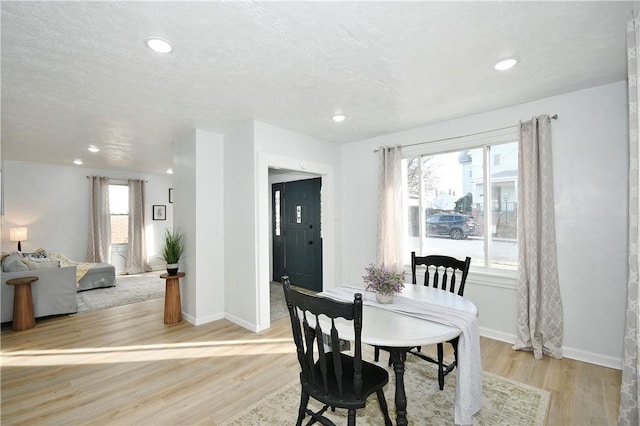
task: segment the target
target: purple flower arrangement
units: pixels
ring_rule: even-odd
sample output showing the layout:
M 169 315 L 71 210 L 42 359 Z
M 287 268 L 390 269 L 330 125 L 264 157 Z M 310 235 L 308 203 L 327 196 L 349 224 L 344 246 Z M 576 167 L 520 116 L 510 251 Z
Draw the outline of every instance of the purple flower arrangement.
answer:
M 394 295 L 401 292 L 404 287 L 404 271 L 398 271 L 370 264 L 365 270 L 368 274 L 362 277 L 364 281 L 367 285 L 366 289 L 374 291 L 384 295 Z

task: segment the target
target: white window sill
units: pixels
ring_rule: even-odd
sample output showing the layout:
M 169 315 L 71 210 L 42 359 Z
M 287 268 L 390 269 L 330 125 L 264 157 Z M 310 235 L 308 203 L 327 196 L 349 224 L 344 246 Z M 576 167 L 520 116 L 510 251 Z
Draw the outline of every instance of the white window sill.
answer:
M 482 268 L 475 268 L 471 266 L 467 280 L 467 284 L 471 283 L 480 285 L 512 289 L 517 289 L 517 271 L 497 270 L 489 270 Z
M 467 284 L 471 283 L 475 285 L 480 285 L 511 289 L 517 289 L 517 271 L 494 269 L 491 270 L 479 267 L 474 267 L 472 264 L 467 279 Z M 406 283 L 411 281 L 411 265 L 404 265 Z

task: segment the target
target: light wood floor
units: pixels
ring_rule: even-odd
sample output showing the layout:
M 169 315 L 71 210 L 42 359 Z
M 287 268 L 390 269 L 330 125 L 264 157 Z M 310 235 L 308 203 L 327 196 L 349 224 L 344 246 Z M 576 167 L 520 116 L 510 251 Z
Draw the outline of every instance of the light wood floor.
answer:
M 3 327 L 1 337 L 2 350 L 1 381 L 1 424 L 6 425 L 82 425 L 173 425 L 216 424 L 297 378 L 297 365 L 290 336 L 288 318 L 277 320 L 266 332 L 252 333 L 224 320 L 196 327 L 186 322 L 171 326 L 163 325 L 163 298 L 74 316 L 39 320 L 36 328 L 20 332 Z M 545 359 L 537 362 L 530 353 L 511 351 L 510 345 L 482 337 L 481 344 L 483 369 L 531 385 L 549 390 L 552 396 L 548 425 L 616 425 L 621 375 L 619 371 L 570 360 Z

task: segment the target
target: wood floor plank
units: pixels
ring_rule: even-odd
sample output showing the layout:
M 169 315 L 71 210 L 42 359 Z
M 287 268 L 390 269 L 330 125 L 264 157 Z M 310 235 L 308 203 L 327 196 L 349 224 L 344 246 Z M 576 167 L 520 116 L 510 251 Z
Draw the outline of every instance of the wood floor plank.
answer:
M 163 324 L 163 298 L 89 313 L 39 320 L 35 328 L 19 332 L 3 327 L 1 336 L 2 362 L 0 373 L 1 401 L 0 423 L 4 425 L 46 424 L 67 425 L 215 425 L 296 379 L 298 370 L 288 317 L 274 321 L 270 329 L 260 333 L 252 333 L 226 320 L 195 326 L 185 322 L 171 326 Z M 482 364 L 484 370 L 521 382 L 549 390 L 552 396 L 547 425 L 616 425 L 621 375 L 620 371 L 566 359 L 560 360 L 545 358 L 536 362 L 531 353 L 513 351 L 510 344 L 481 337 Z M 434 351 L 431 346 L 423 351 Z

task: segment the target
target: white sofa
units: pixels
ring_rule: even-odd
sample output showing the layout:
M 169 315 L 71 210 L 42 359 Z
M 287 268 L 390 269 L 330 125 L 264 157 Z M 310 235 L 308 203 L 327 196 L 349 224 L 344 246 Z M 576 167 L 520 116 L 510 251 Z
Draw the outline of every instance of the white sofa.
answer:
M 35 318 L 53 315 L 77 313 L 77 298 L 76 265 L 63 267 L 45 268 L 15 272 L 1 272 L 1 279 L 2 283 L 0 291 L 1 301 L 0 322 L 13 321 L 13 306 L 14 286 L 5 284 L 8 279 L 32 276 L 40 278 L 31 284 Z

